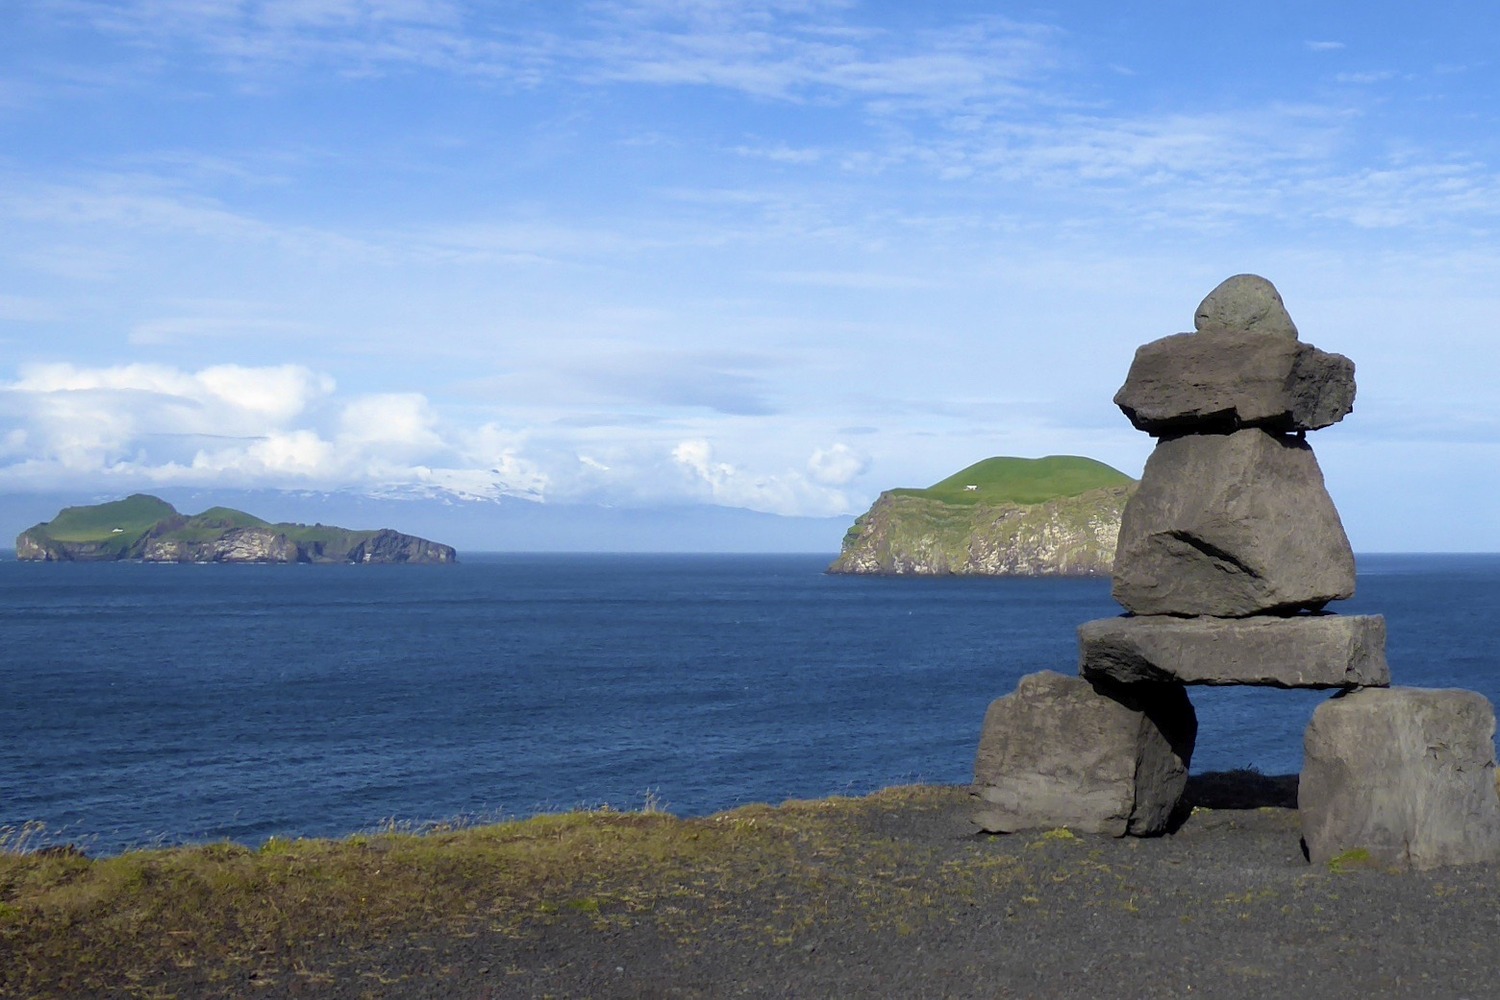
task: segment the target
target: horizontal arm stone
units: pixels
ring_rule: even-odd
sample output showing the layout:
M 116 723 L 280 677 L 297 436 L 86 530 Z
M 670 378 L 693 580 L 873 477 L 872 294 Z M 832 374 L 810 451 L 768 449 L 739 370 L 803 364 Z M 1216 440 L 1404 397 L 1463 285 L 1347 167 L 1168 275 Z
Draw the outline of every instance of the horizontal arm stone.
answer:
M 1391 673 L 1385 656 L 1386 626 L 1383 616 L 1302 615 L 1283 618 L 1270 616 L 1241 619 L 1183 618 L 1168 616 L 1119 617 L 1088 622 L 1079 627 L 1080 674 L 1087 679 L 1126 684 L 1169 681 L 1187 684 L 1223 685 L 1236 684 L 1296 688 L 1341 688 L 1389 685 Z

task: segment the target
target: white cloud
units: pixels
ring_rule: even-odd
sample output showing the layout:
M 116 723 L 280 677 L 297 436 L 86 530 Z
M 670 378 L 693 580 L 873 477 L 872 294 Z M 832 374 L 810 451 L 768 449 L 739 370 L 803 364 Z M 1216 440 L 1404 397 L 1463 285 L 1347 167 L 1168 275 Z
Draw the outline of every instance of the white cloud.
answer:
M 294 365 L 254 368 L 235 365 L 218 365 L 201 370 L 193 377 L 210 395 L 232 407 L 279 423 L 290 419 L 303 411 L 313 399 L 332 393 L 337 385 L 331 377 L 314 373 L 303 367 Z
M 716 458 L 713 447 L 703 438 L 679 442 L 672 451 L 673 460 L 698 483 L 705 499 L 718 504 L 783 515 L 833 516 L 850 513 L 853 504 L 848 496 L 836 489 L 810 479 L 808 475 L 792 470 L 776 473 L 751 473 Z M 835 457 L 830 464 L 838 467 L 840 459 Z
M 694 473 L 712 488 L 719 489 L 735 475 L 734 467 L 726 463 L 715 462 L 712 447 L 706 440 L 699 439 L 680 442 L 672 451 L 672 456 L 675 461 Z
M 62 469 L 77 471 L 102 469 L 135 459 L 150 438 L 172 440 L 196 436 L 254 436 L 279 428 L 335 388 L 332 380 L 295 365 L 254 368 L 221 364 L 190 373 L 162 365 L 137 364 L 100 368 L 86 368 L 64 363 L 25 365 L 16 380 L 0 386 L 0 399 L 9 415 L 21 421 L 37 460 L 55 462 Z
M 374 493 L 406 492 L 476 498 L 515 496 L 536 500 L 636 499 L 657 502 L 700 501 L 788 513 L 822 512 L 843 502 L 796 476 L 750 474 L 716 458 L 706 439 L 688 439 L 671 449 L 673 464 L 691 474 L 675 485 L 660 475 L 649 436 L 615 427 L 585 453 L 576 449 L 597 432 L 552 430 L 548 441 L 533 442 L 533 431 L 512 429 L 496 421 L 465 422 L 442 415 L 421 392 L 339 395 L 333 378 L 295 365 L 252 367 L 223 365 L 188 371 L 167 366 L 140 364 L 96 368 L 53 364 L 27 366 L 14 381 L 0 385 L 0 489 L 62 488 L 79 483 L 103 481 L 146 488 L 154 484 L 331 489 L 352 488 Z M 600 486 L 625 491 L 599 495 Z
M 422 455 L 444 448 L 444 443 L 436 430 L 437 418 L 425 396 L 417 393 L 390 393 L 364 396 L 345 404 L 340 419 L 339 441 L 344 444 L 364 448 L 374 447 L 396 455 Z
M 1304 46 L 1311 51 L 1318 52 L 1337 51 L 1346 48 L 1345 43 L 1337 41 L 1314 41 L 1310 40 L 1304 42 Z
M 826 486 L 840 487 L 848 485 L 867 470 L 869 465 L 869 459 L 843 443 L 836 443 L 828 448 L 814 450 L 807 463 L 808 473 L 814 481 Z
M 225 449 L 215 453 L 200 452 L 193 460 L 193 469 L 232 474 L 253 480 L 266 479 L 281 481 L 307 479 L 315 481 L 328 476 L 337 466 L 339 455 L 334 445 L 310 430 L 272 431 L 240 448 Z

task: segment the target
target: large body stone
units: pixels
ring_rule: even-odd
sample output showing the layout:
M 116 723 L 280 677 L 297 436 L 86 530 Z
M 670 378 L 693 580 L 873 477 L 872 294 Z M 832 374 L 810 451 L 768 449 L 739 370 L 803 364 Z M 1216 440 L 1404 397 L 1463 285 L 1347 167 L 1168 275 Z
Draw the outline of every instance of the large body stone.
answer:
M 1269 280 L 1255 274 L 1239 274 L 1226 279 L 1204 298 L 1195 312 L 1194 322 L 1195 330 L 1210 331 L 1244 332 L 1293 340 L 1297 339 L 1298 332 L 1287 311 L 1279 293 Z
M 1207 615 L 1227 618 L 1318 607 L 1353 595 L 1355 580 L 1353 553 L 1314 456 L 1305 441 L 1250 428 L 1227 435 L 1191 435 L 1161 441 L 1148 459 L 1138 491 L 1124 509 L 1114 568 L 1113 596 L 1128 610 L 1141 615 Z
M 1241 684 L 1296 688 L 1323 688 L 1389 685 L 1390 673 L 1385 655 L 1386 625 L 1382 616 L 1301 615 L 1289 617 L 1260 616 L 1238 619 L 1149 616 L 1121 617 L 1088 622 L 1079 627 L 1080 673 L 1087 679 L 1119 684 L 1177 682 L 1188 684 Z
M 1113 400 L 1138 429 L 1157 435 L 1187 431 L 1228 431 L 1252 425 L 1283 432 L 1313 430 L 1334 424 L 1352 411 L 1356 388 L 1353 361 L 1341 355 L 1329 353 L 1294 339 L 1241 332 L 1199 332 L 1168 336 L 1138 347 L 1125 382 Z
M 1067 827 L 1092 833 L 1149 835 L 1163 831 L 1184 790 L 1197 726 L 1195 714 L 1182 685 L 1137 685 L 1127 689 L 1096 686 L 1080 678 L 1047 671 L 1022 678 L 1015 693 L 993 701 L 986 715 L 975 764 L 974 792 L 985 804 L 974 820 L 989 833 Z
M 1500 861 L 1500 800 L 1495 787 L 1494 709 L 1485 697 L 1471 690 L 1363 689 L 1328 701 L 1317 709 L 1307 730 L 1298 804 L 1308 856 L 1317 863 L 1353 852 L 1366 852 L 1371 860 L 1423 868 L 1455 864 Z

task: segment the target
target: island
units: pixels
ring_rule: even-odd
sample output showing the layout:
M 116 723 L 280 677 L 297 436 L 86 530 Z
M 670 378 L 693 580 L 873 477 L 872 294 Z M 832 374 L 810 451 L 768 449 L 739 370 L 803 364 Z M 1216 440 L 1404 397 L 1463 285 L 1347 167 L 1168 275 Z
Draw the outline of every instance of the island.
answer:
M 1123 507 L 1136 488 L 1136 480 L 1103 463 L 1080 456 L 1050 456 L 1042 458 L 992 457 L 979 462 L 925 489 L 889 489 L 847 530 L 839 556 L 827 572 L 838 574 L 1031 576 L 1108 576 L 1111 572 Z
M 156 563 L 257 563 L 452 564 L 458 560 L 453 547 L 391 530 L 352 530 L 318 524 L 271 523 L 250 514 L 227 507 L 215 507 L 195 515 L 182 515 L 170 504 L 152 495 L 136 494 L 125 499 L 96 505 L 67 507 L 54 518 L 22 532 L 16 539 L 17 560 L 58 562 L 129 560 Z

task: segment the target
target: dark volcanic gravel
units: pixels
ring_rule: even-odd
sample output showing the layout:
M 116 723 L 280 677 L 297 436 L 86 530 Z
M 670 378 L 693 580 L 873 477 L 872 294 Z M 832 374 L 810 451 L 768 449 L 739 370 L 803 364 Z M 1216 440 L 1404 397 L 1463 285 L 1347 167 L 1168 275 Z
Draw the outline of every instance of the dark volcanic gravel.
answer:
M 1500 869 L 1484 866 L 1416 873 L 1349 864 L 1311 866 L 1302 854 L 1295 810 L 1255 803 L 1286 801 L 1295 779 L 1252 779 L 1249 787 L 1197 782 L 1196 799 L 1222 808 L 1197 808 L 1172 835 L 1152 839 L 1076 837 L 1060 832 L 991 837 L 971 833 L 971 801 L 963 789 L 928 788 L 895 798 L 876 797 L 838 817 L 841 851 L 809 846 L 799 878 L 741 879 L 676 906 L 667 898 L 618 920 L 581 912 L 466 937 L 408 938 L 326 954 L 315 979 L 288 974 L 243 992 L 258 997 L 933 997 L 1492 997 L 1500 995 L 1500 961 L 1496 955 Z

